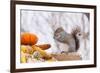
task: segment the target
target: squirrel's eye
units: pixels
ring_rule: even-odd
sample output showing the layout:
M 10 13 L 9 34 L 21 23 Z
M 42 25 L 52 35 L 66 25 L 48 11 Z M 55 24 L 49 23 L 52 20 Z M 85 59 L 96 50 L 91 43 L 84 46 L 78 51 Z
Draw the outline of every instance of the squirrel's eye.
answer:
M 81 36 L 80 32 L 78 35 Z

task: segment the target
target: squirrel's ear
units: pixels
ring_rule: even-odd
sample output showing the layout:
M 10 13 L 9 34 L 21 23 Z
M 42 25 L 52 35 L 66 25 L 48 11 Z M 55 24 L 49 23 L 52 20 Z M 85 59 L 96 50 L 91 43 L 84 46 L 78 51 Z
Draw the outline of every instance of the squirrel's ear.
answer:
M 81 32 L 81 29 L 78 25 L 73 28 L 71 33 L 73 34 L 71 35 L 74 35 L 78 33 L 79 32 Z

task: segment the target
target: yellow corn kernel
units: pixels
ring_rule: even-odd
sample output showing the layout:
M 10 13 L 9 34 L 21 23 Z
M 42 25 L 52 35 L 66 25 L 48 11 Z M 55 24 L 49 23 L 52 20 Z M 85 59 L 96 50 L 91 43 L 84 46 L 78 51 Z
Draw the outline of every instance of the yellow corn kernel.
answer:
M 21 50 L 23 53 L 27 53 L 27 49 L 26 46 L 22 45 L 21 46 Z
M 31 47 L 37 51 L 39 51 L 42 56 L 47 59 L 50 59 L 51 57 L 51 55 L 46 53 L 46 52 L 39 47 L 38 47 L 34 45 Z
M 24 56 L 22 57 L 21 58 L 21 63 L 26 63 L 26 61 L 27 61 L 25 56 Z

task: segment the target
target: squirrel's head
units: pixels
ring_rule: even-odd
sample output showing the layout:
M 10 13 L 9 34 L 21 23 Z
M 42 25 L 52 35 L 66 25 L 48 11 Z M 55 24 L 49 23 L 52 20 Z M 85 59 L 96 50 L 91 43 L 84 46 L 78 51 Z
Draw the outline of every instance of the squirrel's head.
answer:
M 76 35 L 77 39 L 82 39 L 83 37 L 83 33 L 82 32 L 78 32 Z
M 86 39 L 88 37 L 88 33 L 82 32 L 80 32 L 76 34 L 77 39 L 81 40 L 82 39 Z
M 83 38 L 83 33 L 80 28 L 81 27 L 77 26 L 76 27 L 72 29 L 72 34 L 75 38 L 79 39 Z

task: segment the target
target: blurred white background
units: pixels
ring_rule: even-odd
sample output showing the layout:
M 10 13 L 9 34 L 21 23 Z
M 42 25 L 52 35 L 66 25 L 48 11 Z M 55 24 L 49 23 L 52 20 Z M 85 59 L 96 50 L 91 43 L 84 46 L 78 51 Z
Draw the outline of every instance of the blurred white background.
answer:
M 0 0 L 0 73 L 10 73 L 10 0 Z M 33 0 L 36 1 L 40 1 L 51 2 L 66 3 L 82 4 L 88 4 L 97 5 L 97 15 L 98 13 L 97 18 L 97 25 L 98 23 L 97 27 L 98 31 L 97 29 L 98 33 L 97 31 L 98 37 L 99 37 L 100 37 L 99 30 L 100 32 L 100 27 L 99 29 L 100 25 L 99 26 L 100 22 L 100 19 L 99 21 L 100 17 L 100 0 Z M 99 54 L 100 50 L 99 48 L 100 48 L 99 44 L 96 45 L 98 45 L 97 48 L 98 52 L 97 50 L 97 62 L 98 60 L 97 64 L 97 68 L 87 68 L 77 69 L 61 70 L 45 71 L 34 72 L 35 73 L 43 73 L 45 72 L 52 73 L 50 72 L 54 73 L 56 72 L 61 73 L 59 72 L 67 73 L 65 72 L 70 73 L 75 73 L 73 72 L 82 73 L 91 73 L 89 72 L 94 73 L 99 73 L 100 71 L 100 57 L 99 59 L 100 52 Z M 97 43 L 100 43 L 100 38 L 99 38 L 98 39 Z M 34 73 L 32 72 L 30 72 L 30 73 Z

